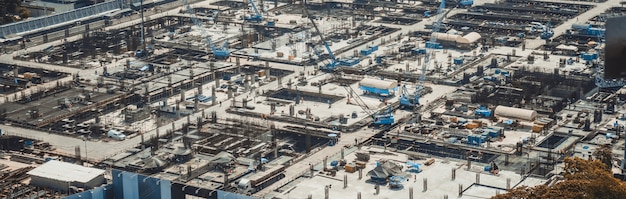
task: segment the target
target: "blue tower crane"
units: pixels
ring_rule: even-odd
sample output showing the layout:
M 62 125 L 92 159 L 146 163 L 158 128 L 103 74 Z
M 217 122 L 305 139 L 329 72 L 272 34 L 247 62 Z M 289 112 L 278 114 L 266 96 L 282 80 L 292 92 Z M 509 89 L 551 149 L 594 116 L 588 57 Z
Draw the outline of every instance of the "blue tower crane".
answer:
M 408 108 L 413 109 L 419 105 L 419 99 L 425 90 L 424 82 L 427 68 L 428 68 L 430 61 L 430 57 L 434 51 L 431 49 L 442 49 L 441 45 L 437 41 L 437 37 L 433 34 L 438 32 L 440 28 L 445 15 L 443 12 L 445 8 L 445 0 L 441 0 L 437 13 L 437 18 L 434 23 L 432 27 L 432 34 L 429 41 L 427 41 L 425 45 L 427 49 L 427 51 L 424 57 L 424 62 L 422 63 L 421 72 L 418 85 L 416 87 L 414 92 L 412 93 L 409 92 L 405 85 L 402 87 L 400 99 L 400 104 L 401 108 Z
M 307 8 L 306 9 L 306 5 L 303 5 L 303 9 L 305 13 L 305 14 L 309 19 L 314 27 L 325 47 L 328 52 L 331 62 L 322 67 L 322 70 L 329 71 L 334 71 L 339 64 L 334 55 L 328 43 L 316 24 L 314 20 L 310 15 Z M 319 58 L 320 54 L 320 53 L 316 51 L 316 53 Z
M 263 16 L 262 15 L 257 8 L 254 2 L 254 0 L 249 0 L 249 4 L 250 2 L 252 9 L 253 7 L 254 14 L 251 15 L 245 18 L 246 21 L 255 22 L 259 22 L 263 20 Z

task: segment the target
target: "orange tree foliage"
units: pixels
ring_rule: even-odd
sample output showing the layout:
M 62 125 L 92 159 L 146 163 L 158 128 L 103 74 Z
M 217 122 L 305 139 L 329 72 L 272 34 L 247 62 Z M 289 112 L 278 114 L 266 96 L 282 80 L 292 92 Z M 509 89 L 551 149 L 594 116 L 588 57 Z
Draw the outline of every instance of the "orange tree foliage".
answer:
M 555 199 L 559 198 L 568 199 L 626 199 L 626 184 L 615 178 L 613 176 L 603 163 L 597 160 L 592 161 L 581 159 L 577 158 L 568 158 L 564 160 L 565 165 L 564 174 L 564 179 L 552 186 L 541 185 L 533 187 L 528 187 L 524 186 L 513 189 L 506 193 L 494 196 L 492 199 Z

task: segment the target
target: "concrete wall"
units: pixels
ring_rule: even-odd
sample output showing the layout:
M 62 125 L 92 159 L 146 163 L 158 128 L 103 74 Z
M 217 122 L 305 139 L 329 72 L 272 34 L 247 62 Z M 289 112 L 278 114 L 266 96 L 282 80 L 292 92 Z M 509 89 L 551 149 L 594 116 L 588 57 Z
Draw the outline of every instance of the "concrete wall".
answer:
M 96 187 L 98 187 L 106 183 L 106 180 L 103 175 L 94 178 L 90 181 L 85 183 L 75 182 L 71 182 L 61 181 L 54 179 L 47 178 L 38 176 L 31 176 L 31 179 L 30 184 L 38 186 L 46 187 L 51 189 L 64 192 L 65 191 L 67 191 L 69 186 L 74 186 L 79 188 L 90 189 Z

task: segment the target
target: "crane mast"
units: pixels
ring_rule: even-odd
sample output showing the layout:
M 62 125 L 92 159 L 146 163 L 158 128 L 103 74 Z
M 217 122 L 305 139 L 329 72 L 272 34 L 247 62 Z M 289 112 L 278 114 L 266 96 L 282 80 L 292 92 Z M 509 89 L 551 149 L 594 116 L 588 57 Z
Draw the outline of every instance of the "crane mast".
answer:
M 325 47 L 328 52 L 332 62 L 326 65 L 326 69 L 330 70 L 334 70 L 334 69 L 338 64 L 337 60 L 336 60 L 334 55 L 328 43 L 316 24 L 314 20 L 310 15 L 306 7 L 306 5 L 303 5 L 303 10 L 305 14 L 309 19 L 311 22 L 314 28 L 319 36 Z
M 435 35 L 435 33 L 439 32 L 441 24 L 445 14 L 443 14 L 445 7 L 445 0 L 441 0 L 437 13 L 437 17 L 432 27 L 432 32 L 429 41 L 426 42 L 425 46 L 427 51 L 424 57 L 424 62 L 422 63 L 421 72 L 418 85 L 416 88 L 415 94 L 416 104 L 419 104 L 418 100 L 424 87 L 424 83 L 426 76 L 426 72 L 428 67 L 430 63 L 431 57 L 434 51 L 431 49 L 438 49 L 442 46 L 437 42 L 437 38 Z

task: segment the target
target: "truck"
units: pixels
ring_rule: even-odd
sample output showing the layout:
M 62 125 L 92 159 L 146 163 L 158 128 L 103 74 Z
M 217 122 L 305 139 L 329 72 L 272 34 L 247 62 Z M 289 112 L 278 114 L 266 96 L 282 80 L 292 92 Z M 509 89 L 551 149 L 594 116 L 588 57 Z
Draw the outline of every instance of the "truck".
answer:
M 237 191 L 240 193 L 251 195 L 265 188 L 275 182 L 285 177 L 284 171 L 285 169 L 285 165 L 278 165 L 268 168 L 262 171 L 258 171 L 245 176 L 240 179 L 237 184 Z

